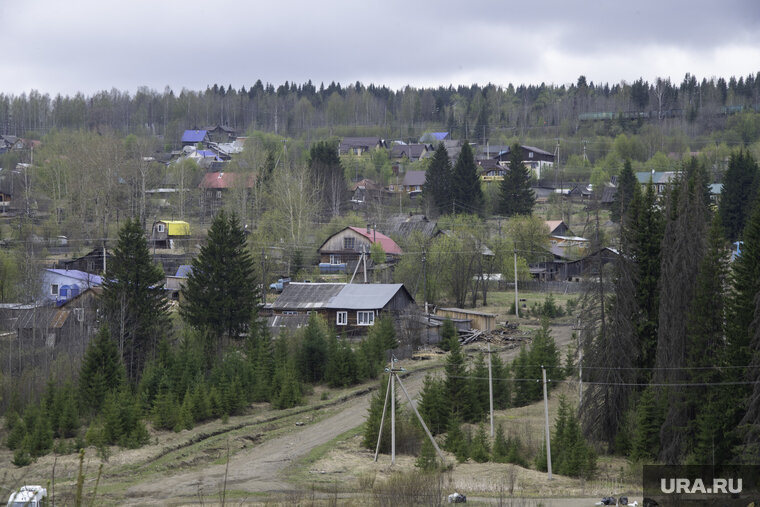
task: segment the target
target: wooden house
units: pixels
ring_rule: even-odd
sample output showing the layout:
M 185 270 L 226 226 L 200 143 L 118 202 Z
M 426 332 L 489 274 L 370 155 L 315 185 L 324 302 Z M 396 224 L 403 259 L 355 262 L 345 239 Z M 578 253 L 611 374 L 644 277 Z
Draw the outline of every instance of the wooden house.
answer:
M 190 238 L 190 227 L 188 223 L 184 221 L 170 220 L 160 220 L 153 223 L 151 235 L 151 244 L 158 248 L 173 248 L 176 246 L 175 241 L 186 239 Z
M 103 274 L 107 268 L 108 263 L 113 257 L 110 251 L 102 248 L 96 248 L 84 255 L 73 259 L 60 261 L 57 266 L 59 269 L 70 270 L 76 270 L 93 274 Z
M 569 228 L 562 220 L 546 220 L 545 222 L 549 230 L 549 236 L 564 236 L 568 234 Z
M 401 186 L 401 190 L 412 196 L 419 195 L 422 191 L 423 186 L 426 180 L 426 171 L 418 171 L 412 170 L 405 173 Z
M 24 343 L 24 348 L 35 348 L 43 346 L 51 348 L 67 343 L 86 343 L 92 335 L 96 332 L 98 311 L 98 295 L 99 289 L 88 289 L 57 306 L 43 305 L 27 306 L 17 312 L 12 327 L 18 340 Z
M 398 160 L 404 160 L 412 162 L 431 156 L 434 151 L 433 145 L 421 143 L 405 144 L 394 143 L 391 147 L 391 159 Z
M 63 304 L 68 300 L 74 298 L 83 293 L 88 289 L 101 286 L 103 281 L 102 277 L 94 274 L 76 270 L 57 269 L 45 268 L 42 273 L 41 296 L 40 300 L 55 304 L 59 306 Z
M 392 261 L 400 257 L 402 253 L 401 248 L 389 237 L 368 226 L 368 228 L 348 227 L 329 237 L 318 249 L 320 260 L 320 270 L 324 264 L 333 265 L 345 265 L 344 267 L 349 268 L 359 260 L 362 252 L 370 254 L 371 246 L 376 243 L 381 245 L 386 255 L 387 260 Z
M 529 169 L 537 179 L 541 179 L 542 172 L 553 168 L 555 158 L 554 154 L 535 147 L 525 145 L 521 145 L 521 160 L 525 166 Z M 488 158 L 491 158 L 497 161 L 501 165 L 508 166 L 510 157 L 511 146 L 488 146 L 484 155 Z
M 207 172 L 198 186 L 201 190 L 202 209 L 202 213 L 213 215 L 222 207 L 227 194 L 236 188 L 241 189 L 245 188 L 247 192 L 251 192 L 254 186 L 255 180 L 255 175 L 251 173 L 246 177 L 237 173 L 223 172 Z
M 338 148 L 338 155 L 351 154 L 359 156 L 366 152 L 374 149 L 387 148 L 387 144 L 382 138 L 376 137 L 345 137 L 340 141 Z
M 226 143 L 234 141 L 236 138 L 236 131 L 228 126 L 221 125 L 217 125 L 214 127 L 206 129 L 207 134 L 209 142 L 218 143 Z
M 310 283 L 290 282 L 272 305 L 273 315 L 308 315 L 314 312 L 325 317 L 328 323 L 340 330 L 359 331 L 373 325 L 378 317 L 384 313 L 398 315 L 409 309 L 410 305 L 414 305 L 414 300 L 403 284 L 352 284 L 330 283 Z

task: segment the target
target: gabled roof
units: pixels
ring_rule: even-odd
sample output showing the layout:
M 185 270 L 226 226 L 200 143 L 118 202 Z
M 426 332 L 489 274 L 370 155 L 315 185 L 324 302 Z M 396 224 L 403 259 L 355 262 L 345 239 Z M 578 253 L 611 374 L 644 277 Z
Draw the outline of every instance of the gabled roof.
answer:
M 403 253 L 400 247 L 396 244 L 394 240 L 387 236 L 375 230 L 371 230 L 368 232 L 365 228 L 349 227 L 348 228 L 368 239 L 371 244 L 380 243 L 385 253 L 393 255 L 400 255 Z
M 354 284 L 332 283 L 310 283 L 290 282 L 272 305 L 273 310 L 310 310 L 325 309 L 348 310 L 372 310 L 384 308 L 392 298 L 400 291 L 406 293 L 410 300 L 415 301 L 403 284 Z
M 181 141 L 183 143 L 192 143 L 203 142 L 207 137 L 207 130 L 186 130 L 183 134 Z
M 340 141 L 339 150 L 343 150 L 353 148 L 363 148 L 370 149 L 378 146 L 385 146 L 385 143 L 383 139 L 379 137 L 345 137 Z
M 429 237 L 433 235 L 437 228 L 437 222 L 429 220 L 425 215 L 410 215 L 402 214 L 389 217 L 386 222 L 386 231 L 390 234 L 403 237 L 407 237 L 414 231 L 418 231 Z
M 356 191 L 359 187 L 369 191 L 383 192 L 385 189 L 383 186 L 370 179 L 365 178 L 357 182 L 352 184 L 350 188 L 352 191 Z
M 401 290 L 406 293 L 409 299 L 413 301 L 412 297 L 401 283 L 397 284 L 347 284 L 341 290 L 328 304 L 327 308 L 334 309 L 359 310 L 366 309 L 380 309 L 386 306 L 395 295 Z
M 562 225 L 566 226 L 565 227 L 565 231 L 569 229 L 563 220 L 546 220 L 545 222 L 549 229 L 550 233 L 550 234 L 554 234 L 557 228 L 558 228 Z
M 330 301 L 338 294 L 345 284 L 339 283 L 306 283 L 292 282 L 284 287 L 282 292 L 272 305 L 273 310 L 312 310 L 326 308 Z
M 96 275 L 82 271 L 76 270 L 57 269 L 47 268 L 46 271 L 56 274 L 60 276 L 65 276 L 80 281 L 84 282 L 91 286 L 101 285 L 103 280 L 101 276 Z
M 426 178 L 426 171 L 407 171 L 404 176 L 402 183 L 402 185 L 409 186 L 424 185 Z
M 214 189 L 221 189 L 232 188 L 236 183 L 238 174 L 230 172 L 212 172 L 210 173 L 206 173 L 199 185 L 199 188 Z M 255 178 L 254 174 L 249 174 L 247 188 L 251 188 L 254 186 Z
M 401 158 L 403 155 L 410 159 L 415 158 L 419 158 L 428 151 L 431 149 L 428 144 L 408 144 L 404 145 L 398 144 L 394 144 L 391 148 L 391 158 Z

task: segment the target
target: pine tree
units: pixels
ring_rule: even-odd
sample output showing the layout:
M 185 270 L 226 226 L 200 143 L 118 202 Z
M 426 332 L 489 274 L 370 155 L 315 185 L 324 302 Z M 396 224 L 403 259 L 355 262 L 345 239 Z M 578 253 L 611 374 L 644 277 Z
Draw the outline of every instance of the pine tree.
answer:
M 480 179 L 477 172 L 477 168 L 471 146 L 465 140 L 452 171 L 452 197 L 454 201 L 454 211 L 469 214 L 481 214 L 483 205 L 483 196 Z
M 79 395 L 84 407 L 96 411 L 100 409 L 107 393 L 117 390 L 123 384 L 125 377 L 124 368 L 115 342 L 112 338 L 107 325 L 103 325 L 88 346 L 81 366 L 79 380 Z
M 136 382 L 161 337 L 169 332 L 168 304 L 163 287 L 165 277 L 162 269 L 151 260 L 145 236 L 138 221 L 128 219 L 119 232 L 119 239 L 103 283 L 103 298 L 106 317 L 112 335 L 119 345 L 119 350 L 125 363 L 128 377 L 132 382 Z
M 750 213 L 757 193 L 758 165 L 750 153 L 742 150 L 738 153 L 732 154 L 729 160 L 729 164 L 723 179 L 723 184 L 719 206 L 719 213 L 726 238 L 731 242 L 737 241 L 741 236 Z
M 228 216 L 222 209 L 215 218 L 209 230 L 206 244 L 202 247 L 198 256 L 193 260 L 192 269 L 186 282 L 185 296 L 180 306 L 180 315 L 192 326 L 208 335 L 207 352 L 212 358 L 214 350 L 217 357 L 221 357 L 222 337 L 238 338 L 252 319 L 254 305 L 259 298 L 252 257 L 246 245 L 245 235 L 237 217 L 234 213 Z
M 531 215 L 535 201 L 535 195 L 532 190 L 530 184 L 530 175 L 526 167 L 523 162 L 523 150 L 519 144 L 515 144 L 510 147 L 509 160 L 509 169 L 501 183 L 500 189 L 499 210 L 499 214 L 509 217 L 515 215 Z
M 614 197 L 610 215 L 613 222 L 619 222 L 625 213 L 637 193 L 640 193 L 640 187 L 637 179 L 632 169 L 631 163 L 630 159 L 626 159 L 622 170 L 618 178 L 618 183 L 617 190 Z
M 423 188 L 423 198 L 428 209 L 434 212 L 435 215 L 444 214 L 450 211 L 453 196 L 452 191 L 452 169 L 448 153 L 443 143 L 439 143 L 430 162 L 426 171 L 426 179 Z

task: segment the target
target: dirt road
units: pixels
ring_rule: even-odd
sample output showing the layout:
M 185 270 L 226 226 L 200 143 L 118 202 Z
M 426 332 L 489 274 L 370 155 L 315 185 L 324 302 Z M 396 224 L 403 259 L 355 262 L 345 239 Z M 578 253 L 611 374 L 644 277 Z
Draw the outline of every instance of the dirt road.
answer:
M 228 468 L 225 464 L 208 465 L 198 470 L 186 471 L 176 474 L 151 475 L 151 481 L 138 484 L 129 488 L 120 505 L 162 505 L 184 501 L 197 502 L 201 499 L 205 501 L 215 501 L 224 487 L 225 473 L 227 469 L 226 490 L 240 492 L 244 491 L 252 494 L 264 492 L 278 492 L 292 490 L 293 486 L 283 479 L 282 473 L 287 467 L 306 455 L 313 449 L 362 424 L 366 417 L 371 394 L 366 394 L 347 401 L 340 406 L 340 412 L 317 422 L 303 426 L 283 436 L 271 439 L 230 456 Z M 558 347 L 562 351 L 571 340 L 571 329 L 566 326 L 557 326 L 552 330 Z M 412 398 L 421 390 L 424 373 L 415 373 L 403 381 Z M 504 359 L 511 359 L 519 352 L 515 349 L 504 353 Z

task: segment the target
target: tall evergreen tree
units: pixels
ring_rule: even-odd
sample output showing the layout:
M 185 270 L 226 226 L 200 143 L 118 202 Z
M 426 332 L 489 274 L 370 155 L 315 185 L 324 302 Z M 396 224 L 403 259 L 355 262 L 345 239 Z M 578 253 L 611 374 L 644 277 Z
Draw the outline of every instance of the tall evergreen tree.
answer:
M 522 215 L 527 215 L 531 214 L 535 203 L 535 195 L 532 190 L 530 184 L 530 174 L 527 168 L 523 162 L 523 151 L 520 145 L 516 143 L 510 147 L 509 162 L 509 169 L 506 174 L 500 185 L 499 212 L 503 216 Z
M 689 309 L 689 317 L 687 325 L 687 361 L 690 382 L 697 384 L 717 383 L 722 380 L 720 367 L 726 364 L 726 353 L 724 337 L 725 315 L 725 294 L 728 270 L 726 242 L 719 215 L 715 213 L 708 233 L 706 251 L 700 263 L 694 294 Z M 704 386 L 692 386 L 685 392 L 689 420 L 687 449 L 690 453 L 686 461 L 693 464 L 720 464 L 728 461 L 734 441 L 727 417 L 731 412 L 735 401 L 731 393 L 733 386 Z
M 477 168 L 471 146 L 465 140 L 452 171 L 451 186 L 451 191 L 454 202 L 454 208 L 455 212 L 471 214 L 478 214 L 482 212 L 483 202 L 483 196 L 480 179 L 477 172 Z
M 430 162 L 426 171 L 426 178 L 423 187 L 423 198 L 428 209 L 432 211 L 436 214 L 444 214 L 451 210 L 452 202 L 452 169 L 448 153 L 443 143 L 439 143 Z
M 99 410 L 103 403 L 107 394 L 116 390 L 121 386 L 125 378 L 124 367 L 115 342 L 111 337 L 108 326 L 103 325 L 88 346 L 81 366 L 79 380 L 79 389 L 80 399 L 84 407 L 95 410 Z
M 638 181 L 632 169 L 631 163 L 630 159 L 626 159 L 622 170 L 618 178 L 618 183 L 617 190 L 614 197 L 610 215 L 613 222 L 619 222 L 633 199 L 636 193 L 640 193 L 640 189 Z
M 315 383 L 323 380 L 328 359 L 327 354 L 328 350 L 324 325 L 320 317 L 316 313 L 312 313 L 309 319 L 308 325 L 304 328 L 303 339 L 298 355 L 297 363 L 301 379 L 305 382 Z M 337 353 L 337 341 L 335 353 Z
M 640 202 L 632 201 L 632 209 L 638 211 L 638 216 L 631 235 L 636 238 L 633 242 L 632 257 L 636 262 L 638 268 L 636 294 L 638 306 L 642 312 L 638 327 L 638 332 L 641 352 L 639 356 L 639 366 L 645 368 L 654 368 L 657 339 L 657 332 L 659 309 L 659 287 L 661 267 L 661 246 L 664 228 L 662 214 L 657 202 L 654 186 L 650 183 Z
M 325 141 L 312 145 L 309 154 L 309 166 L 314 184 L 320 193 L 325 215 L 329 217 L 335 217 L 339 216 L 342 208 L 348 200 L 348 190 L 336 143 Z
M 119 237 L 103 283 L 103 299 L 106 316 L 112 336 L 116 339 L 127 369 L 127 374 L 130 380 L 134 381 L 138 379 L 147 360 L 152 354 L 161 337 L 169 331 L 168 305 L 163 288 L 165 277 L 162 269 L 151 260 L 146 239 L 141 226 L 137 220 L 128 219 L 119 232 Z
M 732 154 L 729 160 L 729 164 L 723 179 L 723 184 L 719 206 L 719 212 L 726 237 L 729 241 L 734 242 L 740 238 L 753 205 L 757 191 L 758 165 L 750 153 L 742 150 L 738 153 Z
M 458 340 L 450 340 L 450 350 L 446 359 L 445 370 L 445 387 L 447 396 L 451 406 L 452 414 L 460 418 L 462 418 L 466 408 L 467 384 L 465 358 L 461 345 Z
M 245 235 L 236 214 L 227 215 L 222 209 L 215 218 L 208 232 L 207 241 L 192 264 L 193 268 L 186 282 L 185 298 L 180 306 L 180 315 L 192 326 L 206 333 L 208 352 L 212 351 L 215 344 L 217 355 L 221 354 L 222 337 L 237 338 L 249 323 L 255 303 L 258 299 L 258 290 L 255 277 L 253 260 L 247 247 Z
M 694 159 L 689 159 L 668 196 L 665 207 L 668 211 L 663 240 L 660 288 L 660 300 L 654 381 L 662 383 L 682 383 L 689 380 L 683 368 L 687 366 L 687 327 L 689 320 L 688 310 L 695 292 L 696 276 L 683 276 L 683 273 L 698 273 L 701 258 L 704 253 L 708 219 L 708 208 L 704 198 L 704 188 L 706 184 L 706 175 L 702 166 Z M 667 463 L 680 463 L 686 450 L 685 429 L 688 419 L 684 401 L 684 388 L 670 388 L 662 391 L 669 401 L 661 436 L 662 444 L 660 458 Z

